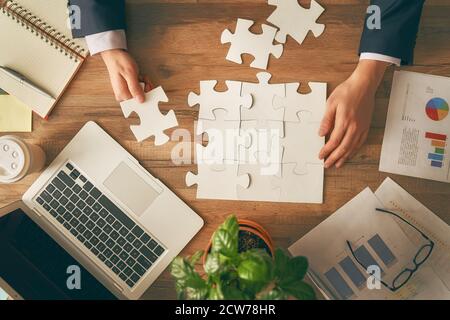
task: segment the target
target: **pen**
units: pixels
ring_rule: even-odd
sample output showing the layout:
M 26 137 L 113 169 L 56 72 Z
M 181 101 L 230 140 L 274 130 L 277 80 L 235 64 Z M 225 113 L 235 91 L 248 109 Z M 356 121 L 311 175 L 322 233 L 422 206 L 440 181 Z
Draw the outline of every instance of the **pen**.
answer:
M 9 68 L 1 66 L 0 65 L 0 69 L 9 76 L 16 80 L 21 84 L 26 86 L 39 93 L 49 98 L 54 99 L 51 95 L 46 92 L 34 84 L 24 76 L 18 72 Z

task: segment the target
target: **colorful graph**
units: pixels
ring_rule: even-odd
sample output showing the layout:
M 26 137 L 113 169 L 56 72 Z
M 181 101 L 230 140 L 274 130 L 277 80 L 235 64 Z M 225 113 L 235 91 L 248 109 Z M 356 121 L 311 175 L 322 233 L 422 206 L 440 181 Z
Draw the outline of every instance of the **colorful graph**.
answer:
M 438 168 L 442 168 L 444 162 L 445 152 L 447 137 L 446 135 L 427 132 L 425 136 L 426 138 L 431 140 L 431 145 L 434 151 L 434 152 L 428 154 L 428 160 L 430 160 L 430 165 L 433 167 Z
M 435 121 L 440 121 L 444 119 L 448 116 L 449 112 L 449 104 L 444 99 L 440 98 L 433 98 L 427 103 L 426 108 L 426 113 L 430 119 L 434 120 Z

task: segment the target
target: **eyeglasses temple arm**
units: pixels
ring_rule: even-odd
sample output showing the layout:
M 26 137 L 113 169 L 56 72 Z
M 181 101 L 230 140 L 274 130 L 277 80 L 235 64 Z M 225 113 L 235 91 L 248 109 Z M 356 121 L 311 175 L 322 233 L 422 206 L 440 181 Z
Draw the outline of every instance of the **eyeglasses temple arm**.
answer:
M 432 242 L 432 240 L 425 234 L 419 229 L 408 221 L 399 215 L 391 211 L 385 209 L 377 208 L 376 207 L 376 211 L 377 211 L 393 215 L 409 225 L 410 226 L 412 227 L 418 232 L 426 239 Z

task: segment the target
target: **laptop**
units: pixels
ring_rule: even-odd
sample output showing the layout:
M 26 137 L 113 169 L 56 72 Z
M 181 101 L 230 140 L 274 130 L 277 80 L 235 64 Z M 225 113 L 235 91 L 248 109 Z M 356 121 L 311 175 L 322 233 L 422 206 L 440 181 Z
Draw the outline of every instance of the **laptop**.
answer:
M 0 209 L 0 300 L 10 299 L 17 300 L 112 300 L 117 298 L 64 249 L 43 230 L 31 217 L 35 217 L 29 208 L 24 205 L 21 200 Z M 77 268 L 76 275 L 73 268 Z
M 139 299 L 151 285 L 202 227 L 204 223 L 200 217 L 160 181 L 147 172 L 134 158 L 94 122 L 88 122 L 42 174 L 23 196 L 21 208 L 31 218 L 108 290 L 120 299 Z

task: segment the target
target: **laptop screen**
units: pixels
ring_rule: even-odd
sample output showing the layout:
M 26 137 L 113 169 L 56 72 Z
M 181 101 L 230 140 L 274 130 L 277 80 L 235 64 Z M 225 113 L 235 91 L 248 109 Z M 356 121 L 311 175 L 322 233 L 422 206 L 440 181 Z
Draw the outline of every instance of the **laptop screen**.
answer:
M 25 214 L 22 210 L 18 209 L 0 218 L 0 277 L 20 295 L 25 299 L 38 300 L 65 300 L 69 299 L 94 300 L 117 299 L 70 255 Z

